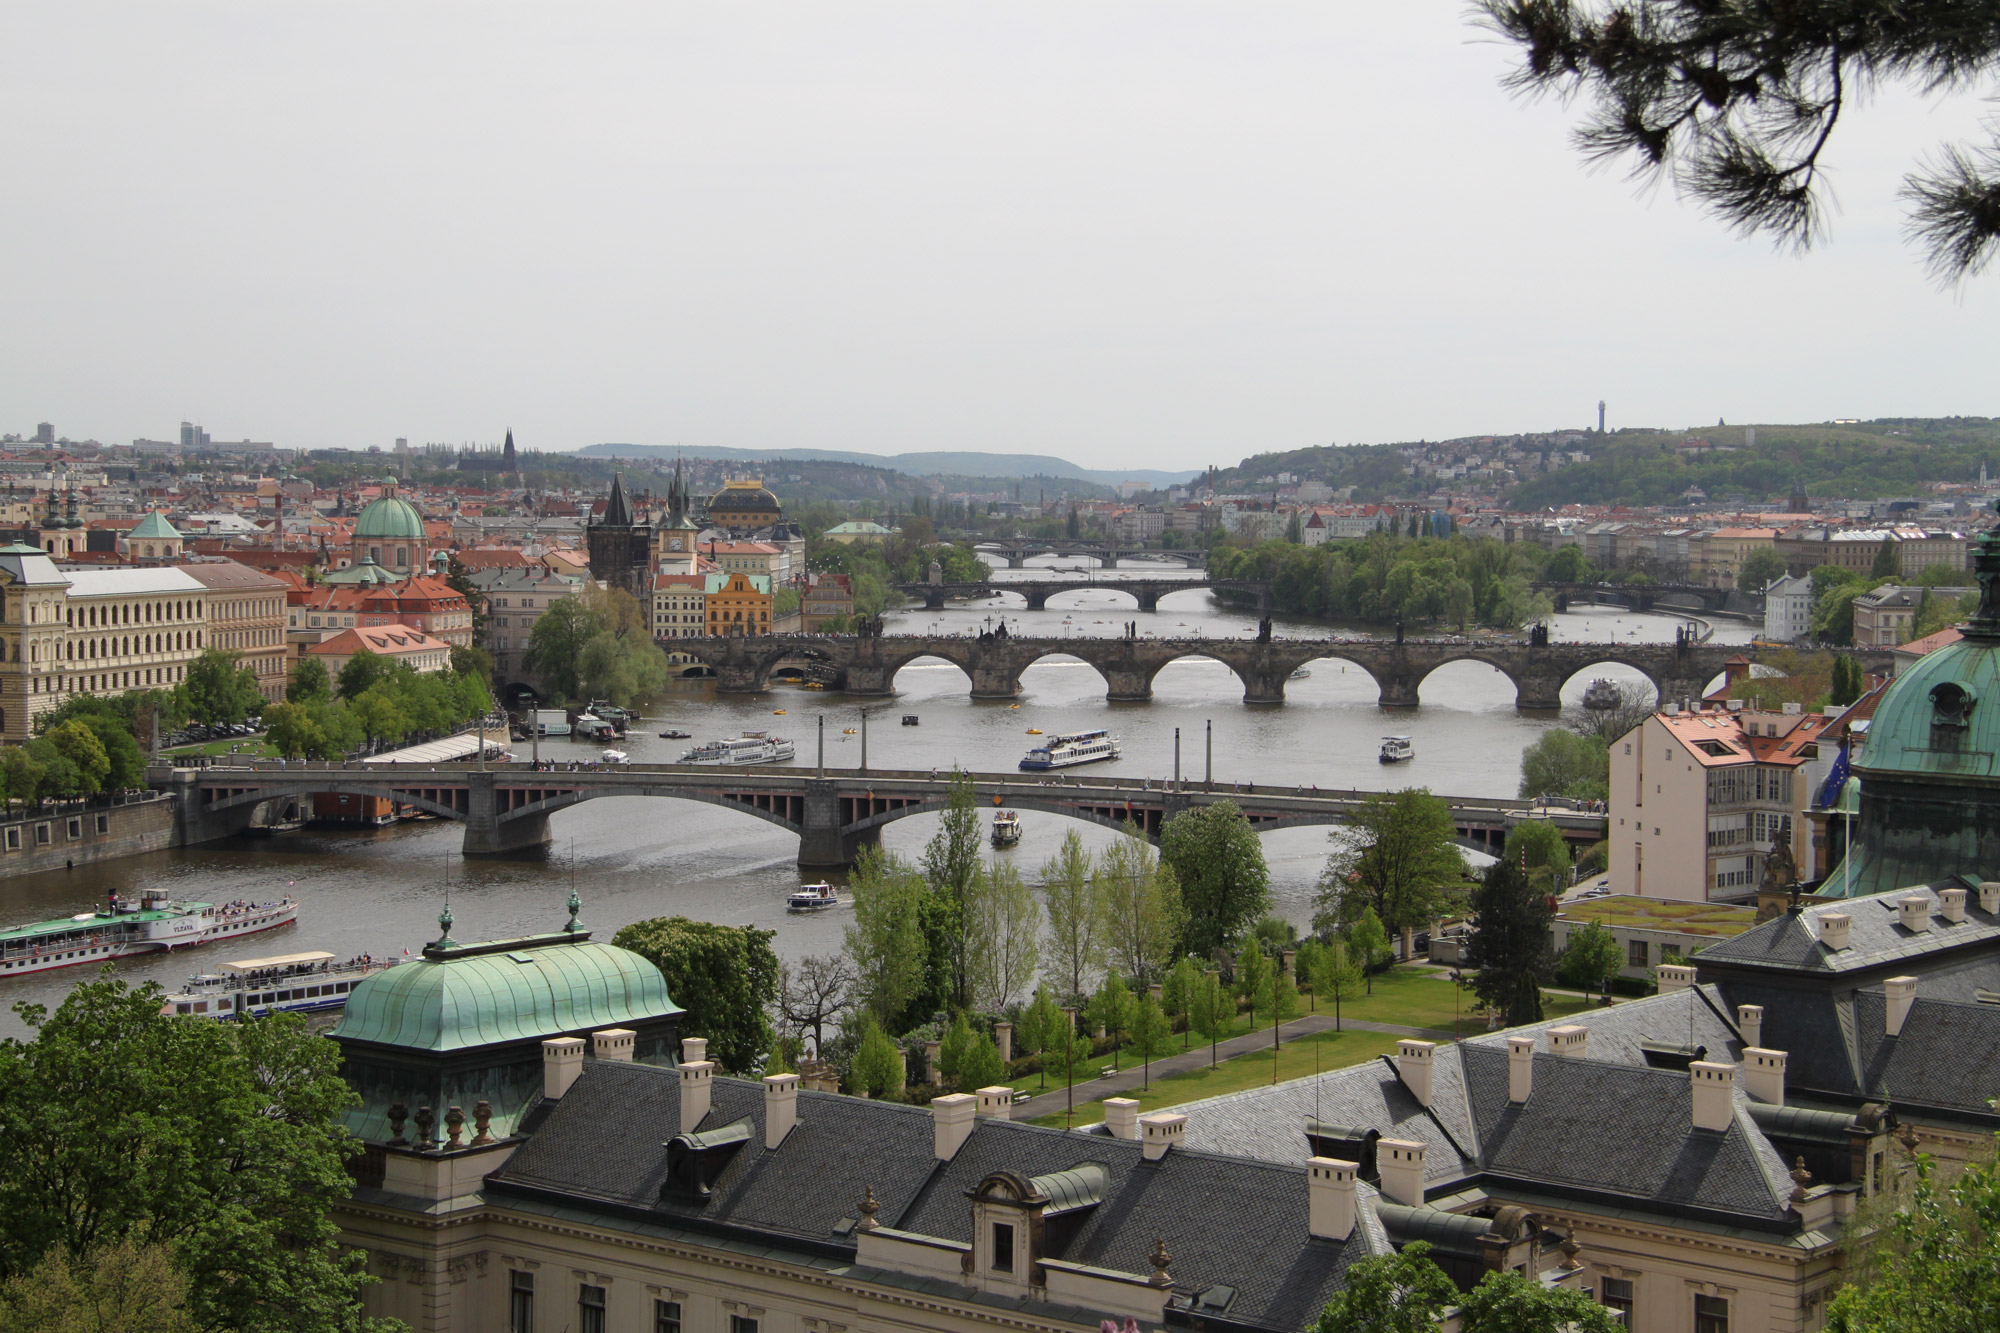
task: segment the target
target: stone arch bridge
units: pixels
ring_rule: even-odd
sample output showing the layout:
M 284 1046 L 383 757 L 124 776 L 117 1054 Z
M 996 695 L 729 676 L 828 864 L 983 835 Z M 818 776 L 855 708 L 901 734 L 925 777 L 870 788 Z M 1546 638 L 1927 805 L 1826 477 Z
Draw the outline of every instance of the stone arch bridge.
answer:
M 1003 593 L 1016 593 L 1025 598 L 1028 610 L 1044 610 L 1050 596 L 1069 591 L 1118 591 L 1132 596 L 1141 612 L 1156 612 L 1161 598 L 1177 591 L 1210 589 L 1243 594 L 1255 599 L 1258 611 L 1267 612 L 1275 609 L 1268 582 L 1260 580 L 1212 580 L 1207 578 L 1094 580 L 1086 578 L 1052 578 L 966 583 L 898 583 L 894 588 L 905 596 L 920 601 L 930 610 L 942 609 L 947 601 L 984 598 Z
M 807 765 L 723 769 L 673 765 L 639 765 L 579 771 L 539 770 L 525 763 L 478 769 L 467 763 L 398 770 L 379 766 L 262 763 L 153 771 L 152 784 L 176 794 L 180 841 L 194 843 L 230 836 L 248 827 L 259 808 L 283 800 L 305 804 L 316 792 L 372 796 L 463 823 L 465 855 L 494 855 L 530 850 L 550 841 L 549 816 L 581 802 L 608 797 L 642 796 L 697 801 L 739 811 L 793 832 L 800 838 L 799 865 L 809 869 L 846 867 L 890 822 L 946 808 L 950 780 L 915 771 L 815 770 Z M 974 774 L 980 807 L 1037 811 L 1120 829 L 1130 821 L 1155 843 L 1167 822 L 1190 807 L 1234 800 L 1258 831 L 1340 823 L 1371 792 L 1199 783 L 1068 774 L 1059 783 L 1024 774 Z M 1531 801 L 1448 797 L 1461 845 L 1496 853 L 1513 826 L 1527 820 L 1549 820 L 1580 849 L 1604 837 L 1604 815 L 1537 808 Z
M 975 551 L 1004 555 L 1009 568 L 1024 568 L 1028 558 L 1037 555 L 1080 556 L 1095 559 L 1105 568 L 1118 568 L 1121 559 L 1140 558 L 1178 563 L 1187 568 L 1204 568 L 1207 562 L 1206 549 L 1179 549 L 1151 548 L 1103 540 L 1051 540 L 994 538 L 975 541 Z
M 941 658 L 966 671 L 974 698 L 1008 699 L 1018 695 L 1025 670 L 1046 657 L 1065 656 L 1086 661 L 1104 677 L 1110 701 L 1149 701 L 1157 673 L 1171 661 L 1200 655 L 1225 663 L 1243 683 L 1246 704 L 1283 704 L 1286 682 L 1294 670 L 1324 658 L 1355 664 L 1375 680 L 1383 706 L 1416 707 L 1423 680 L 1440 667 L 1459 661 L 1483 662 L 1501 672 L 1515 687 L 1519 709 L 1560 708 L 1562 687 L 1570 678 L 1615 662 L 1643 673 L 1665 700 L 1698 697 L 1731 657 L 1742 653 L 1756 660 L 1757 650 L 1730 645 L 1561 643 L 1544 645 L 1465 639 L 1432 639 L 1403 642 L 1336 639 L 1071 638 L 922 635 L 872 637 L 781 635 L 672 640 L 672 651 L 691 655 L 713 671 L 723 692 L 747 693 L 766 690 L 778 668 L 816 664 L 820 675 L 851 695 L 891 696 L 896 672 L 919 657 Z M 1856 653 L 1863 666 L 1886 671 L 1888 652 Z

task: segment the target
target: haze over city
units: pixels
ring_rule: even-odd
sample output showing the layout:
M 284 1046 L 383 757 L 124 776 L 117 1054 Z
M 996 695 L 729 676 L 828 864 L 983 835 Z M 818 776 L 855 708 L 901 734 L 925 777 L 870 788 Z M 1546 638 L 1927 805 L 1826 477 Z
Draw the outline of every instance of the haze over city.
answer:
M 1935 143 L 1968 133 L 1981 104 L 1885 95 L 1847 116 L 1831 162 L 1840 203 L 1828 244 L 1797 260 L 1732 235 L 1693 206 L 1580 162 L 1563 107 L 1519 103 L 1498 84 L 1513 58 L 1450 6 L 1334 3 L 788 7 L 103 4 L 8 8 L 0 24 L 10 63 L 0 123 L 15 198 L 0 220 L 9 321 L 0 350 L 0 426 L 122 442 L 198 419 L 217 435 L 305 447 L 516 437 L 544 450 L 596 444 L 1048 452 L 1096 466 L 1194 467 L 1302 445 L 1591 425 L 1601 397 L 1614 427 L 1989 412 L 1994 280 L 1942 292 L 1901 237 L 1896 182 Z

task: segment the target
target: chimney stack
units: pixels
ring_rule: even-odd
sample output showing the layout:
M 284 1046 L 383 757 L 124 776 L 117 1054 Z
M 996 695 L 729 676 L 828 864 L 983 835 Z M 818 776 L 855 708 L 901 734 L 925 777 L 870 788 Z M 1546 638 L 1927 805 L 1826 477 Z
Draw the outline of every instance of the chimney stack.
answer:
M 631 1029 L 615 1028 L 600 1030 L 592 1034 L 592 1055 L 600 1061 L 632 1062 L 633 1058 L 636 1033 Z
M 1898 897 L 1897 904 L 1900 925 L 1915 934 L 1929 931 L 1931 908 L 1929 897 L 1919 892 Z
M 1947 922 L 1958 924 L 1966 921 L 1966 915 L 1968 894 L 1964 888 L 1949 888 L 1942 891 L 1939 896 L 1942 904 L 1942 915 Z
M 544 1071 L 544 1096 L 550 1099 L 560 1099 L 580 1074 L 586 1045 L 581 1037 L 564 1037 L 545 1040 L 542 1044 Z
M 1695 1128 L 1720 1132 L 1727 1130 L 1734 1118 L 1733 1088 L 1736 1066 L 1730 1063 L 1697 1061 L 1690 1064 L 1692 1108 L 1692 1122 Z
M 1980 883 L 1978 890 L 1981 910 L 1990 915 L 2000 915 L 2000 881 L 1985 881 Z
M 1138 1113 L 1140 1104 L 1138 1100 L 1125 1098 L 1108 1098 L 1103 1101 L 1105 1121 L 1110 1134 L 1116 1138 L 1137 1141 L 1140 1137 Z
M 701 1060 L 692 1062 L 683 1061 L 680 1067 L 680 1089 L 681 1133 L 693 1133 L 711 1109 L 713 1062 Z
M 1751 1096 L 1763 1102 L 1777 1106 L 1784 1105 L 1787 1052 L 1754 1047 L 1744 1050 L 1743 1074 L 1745 1090 Z
M 1421 1106 L 1428 1108 L 1433 1104 L 1435 1044 L 1428 1041 L 1405 1039 L 1399 1042 L 1397 1065 L 1401 1079 Z
M 795 1125 L 797 1117 L 797 1105 L 800 1075 L 788 1073 L 768 1076 L 763 1079 L 765 1090 L 765 1137 L 767 1150 L 777 1149 Z
M 1010 1119 L 1014 1089 L 1005 1085 L 990 1085 L 977 1090 L 978 1106 L 977 1111 L 979 1118 Z
M 999 1055 L 1003 1065 L 1011 1063 L 1013 1056 L 1013 1044 L 1014 1024 L 1002 1021 L 994 1024 L 994 1036 Z
M 1588 1037 L 1588 1028 L 1578 1024 L 1567 1024 L 1548 1029 L 1549 1046 L 1552 1054 L 1580 1059 L 1585 1055 Z
M 1345 1242 L 1353 1234 L 1356 1218 L 1356 1168 L 1354 1164 L 1317 1156 L 1309 1159 L 1309 1233 L 1312 1237 Z
M 1761 1026 L 1763 1010 L 1760 1005 L 1738 1005 L 1738 1030 L 1745 1048 L 1761 1047 Z
M 1535 1040 L 1530 1036 L 1513 1036 L 1508 1038 L 1509 1070 L 1509 1102 L 1516 1104 L 1525 1104 L 1529 1099 L 1532 1089 Z
M 1695 970 L 1692 966 L 1683 964 L 1662 964 L 1657 968 L 1658 986 L 1659 993 L 1664 994 L 1675 992 L 1690 987 L 1694 982 Z
M 1841 951 L 1850 947 L 1851 937 L 1851 916 L 1844 913 L 1823 913 L 1818 918 L 1820 929 L 1820 943 L 1830 951 Z
M 940 1161 L 950 1161 L 974 1129 L 977 1099 L 969 1094 L 958 1093 L 934 1098 L 930 1104 L 933 1116 L 935 1157 Z
M 1140 1119 L 1144 1160 L 1157 1162 L 1165 1156 L 1170 1148 L 1180 1146 L 1184 1141 L 1186 1116 L 1178 1113 L 1157 1113 Z
M 1393 1202 L 1414 1207 L 1424 1202 L 1424 1169 L 1426 1146 L 1422 1142 L 1382 1138 L 1377 1143 L 1377 1161 L 1382 1193 Z
M 706 1060 L 706 1038 L 686 1037 L 681 1040 L 681 1062 L 686 1063 L 700 1062 Z
M 1886 1035 L 1892 1037 L 1899 1035 L 1915 998 L 1918 979 L 1912 976 L 1888 978 L 1884 983 L 1886 1002 Z

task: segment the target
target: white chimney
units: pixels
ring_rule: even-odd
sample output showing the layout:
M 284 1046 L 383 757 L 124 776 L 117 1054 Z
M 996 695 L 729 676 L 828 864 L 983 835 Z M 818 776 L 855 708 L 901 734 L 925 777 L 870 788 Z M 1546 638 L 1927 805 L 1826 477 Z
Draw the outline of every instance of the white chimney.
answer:
M 1393 1202 L 1409 1206 L 1420 1206 L 1424 1200 L 1424 1167 L 1426 1147 L 1422 1142 L 1384 1138 L 1377 1141 L 1377 1163 L 1382 1193 Z
M 934 1123 L 934 1145 L 936 1158 L 941 1161 L 950 1161 L 972 1132 L 976 1119 L 977 1100 L 973 1095 L 958 1093 L 934 1098 L 930 1104 Z
M 1763 1011 L 1761 1006 L 1744 1004 L 1738 1006 L 1738 1030 L 1745 1047 L 1759 1047 L 1761 1043 L 1761 1026 Z
M 1548 1029 L 1549 1046 L 1552 1053 L 1561 1056 L 1580 1058 L 1585 1056 L 1589 1029 L 1579 1024 L 1567 1024 Z
M 636 1033 L 629 1029 L 615 1028 L 600 1030 L 592 1034 L 592 1053 L 594 1058 L 603 1061 L 631 1062 L 633 1058 Z
M 1840 951 L 1850 947 L 1851 933 L 1851 917 L 1844 913 L 1826 913 L 1819 915 L 1820 943 L 1830 951 Z
M 1659 993 L 1664 994 L 1675 992 L 1689 987 L 1694 983 L 1695 971 L 1694 966 L 1682 964 L 1662 964 L 1657 968 L 1658 986 Z
M 1003 1065 L 1011 1062 L 1013 1058 L 1013 1041 L 1014 1027 L 1012 1023 L 1001 1021 L 994 1024 L 994 1035 L 997 1048 Z
M 1914 933 L 1928 932 L 1932 905 L 1929 897 L 1923 894 L 1908 894 L 1898 898 L 1897 903 L 1900 924 L 1906 929 Z
M 582 1037 L 564 1037 L 545 1040 L 542 1044 L 544 1071 L 544 1096 L 550 1099 L 558 1099 L 563 1096 L 581 1072 L 585 1047 Z
M 1899 1035 L 1915 998 L 1918 979 L 1912 976 L 1888 978 L 1884 983 L 1886 1002 L 1886 1035 L 1892 1037 Z
M 1140 1137 L 1138 1114 L 1140 1105 L 1139 1100 L 1124 1098 L 1108 1098 L 1103 1101 L 1105 1122 L 1111 1135 L 1116 1138 L 1137 1141 Z
M 1734 1118 L 1733 1086 L 1736 1066 L 1728 1063 L 1697 1061 L 1690 1064 L 1692 1100 L 1692 1122 L 1695 1128 L 1720 1132 L 1727 1130 Z
M 1981 910 L 1990 915 L 2000 915 L 2000 881 L 1986 881 L 1980 883 L 1978 890 Z
M 1535 1040 L 1532 1036 L 1510 1036 L 1508 1040 L 1509 1066 L 1509 1102 L 1524 1105 L 1529 1099 L 1532 1087 Z
M 1140 1122 L 1142 1132 L 1143 1156 L 1146 1161 L 1157 1161 L 1164 1157 L 1170 1148 L 1180 1146 L 1184 1141 L 1186 1116 L 1178 1113 L 1158 1113 L 1142 1118 Z
M 1784 1105 L 1787 1052 L 1755 1047 L 1745 1049 L 1742 1068 L 1745 1090 L 1751 1096 L 1765 1103 L 1780 1106 Z
M 1942 904 L 1942 915 L 1946 921 L 1956 924 L 1965 922 L 1968 896 L 1967 891 L 1962 888 L 1950 888 L 1942 891 L 1939 896 Z
M 800 1075 L 787 1073 L 767 1076 L 763 1080 L 765 1091 L 765 1136 L 767 1150 L 776 1150 L 796 1124 Z
M 1309 1159 L 1309 1234 L 1313 1237 L 1345 1242 L 1352 1235 L 1356 1220 L 1356 1165 L 1351 1163 L 1316 1156 Z
M 692 1063 L 706 1060 L 706 1039 L 695 1037 L 682 1038 L 681 1047 L 681 1063 Z
M 713 1062 L 703 1060 L 690 1063 L 684 1060 L 680 1067 L 681 1085 L 680 1089 L 681 1133 L 693 1133 L 711 1108 Z
M 1402 1080 L 1421 1106 L 1429 1108 L 1433 1101 L 1435 1044 L 1428 1041 L 1405 1039 L 1399 1042 L 1397 1065 Z
M 1005 1085 L 990 1085 L 976 1090 L 978 1101 L 977 1113 L 980 1118 L 1010 1119 L 1013 1099 L 1013 1088 Z

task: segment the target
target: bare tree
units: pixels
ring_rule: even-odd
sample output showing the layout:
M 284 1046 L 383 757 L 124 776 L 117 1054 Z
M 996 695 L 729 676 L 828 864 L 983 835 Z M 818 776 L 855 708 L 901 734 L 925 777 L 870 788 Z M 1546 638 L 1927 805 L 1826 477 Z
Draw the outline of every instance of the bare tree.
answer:
M 1617 683 L 1618 702 L 1610 708 L 1582 708 L 1567 712 L 1563 724 L 1578 735 L 1597 738 L 1609 743 L 1623 736 L 1644 721 L 1656 708 L 1653 693 L 1647 685 L 1633 682 Z
M 824 1048 L 824 1026 L 839 1022 L 854 1002 L 858 979 L 854 966 L 845 955 L 805 956 L 795 964 L 782 964 L 780 969 L 777 1007 L 784 1022 L 800 1035 L 810 1030 L 815 1055 Z

